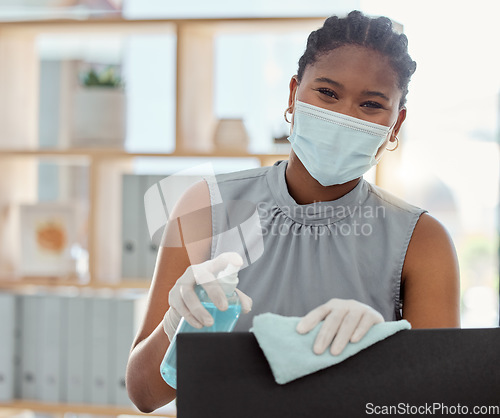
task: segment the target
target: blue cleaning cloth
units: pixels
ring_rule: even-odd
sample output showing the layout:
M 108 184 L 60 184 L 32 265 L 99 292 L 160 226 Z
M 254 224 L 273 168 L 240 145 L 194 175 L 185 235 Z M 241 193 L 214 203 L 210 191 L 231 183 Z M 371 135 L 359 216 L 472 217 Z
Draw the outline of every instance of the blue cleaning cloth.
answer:
M 371 327 L 362 339 L 356 343 L 349 342 L 339 356 L 332 355 L 328 348 L 320 355 L 314 354 L 313 349 L 314 342 L 322 324 L 322 322 L 307 334 L 300 334 L 296 332 L 296 327 L 301 317 L 286 317 L 270 313 L 264 313 L 254 317 L 253 326 L 250 330 L 255 336 L 270 366 L 276 382 L 280 384 L 284 384 L 301 377 L 341 362 L 373 344 L 386 338 L 402 330 L 411 328 L 410 322 L 404 320 L 380 323 Z

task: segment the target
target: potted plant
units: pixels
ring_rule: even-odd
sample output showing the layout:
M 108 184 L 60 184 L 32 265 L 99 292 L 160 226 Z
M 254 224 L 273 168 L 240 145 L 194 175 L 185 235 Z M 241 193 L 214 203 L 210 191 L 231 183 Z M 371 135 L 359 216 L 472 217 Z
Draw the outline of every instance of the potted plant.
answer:
M 103 68 L 92 67 L 81 74 L 80 81 L 75 92 L 72 143 L 73 147 L 123 147 L 125 136 L 125 94 L 123 81 L 119 75 L 117 67 L 107 66 Z

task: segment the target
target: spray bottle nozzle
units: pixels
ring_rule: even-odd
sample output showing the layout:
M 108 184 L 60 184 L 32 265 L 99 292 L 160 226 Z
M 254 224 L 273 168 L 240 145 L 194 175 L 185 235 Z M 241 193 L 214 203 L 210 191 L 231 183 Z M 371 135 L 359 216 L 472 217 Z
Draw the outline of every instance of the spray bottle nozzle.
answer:
M 240 268 L 240 267 L 232 264 L 228 264 L 226 268 L 218 273 L 217 279 L 219 283 L 222 287 L 226 295 L 229 296 L 234 292 L 239 282 L 237 274 Z

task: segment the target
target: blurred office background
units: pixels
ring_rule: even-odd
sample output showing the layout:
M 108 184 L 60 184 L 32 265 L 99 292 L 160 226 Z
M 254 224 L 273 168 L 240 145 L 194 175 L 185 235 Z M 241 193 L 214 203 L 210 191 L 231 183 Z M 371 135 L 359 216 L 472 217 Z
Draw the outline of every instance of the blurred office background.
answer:
M 216 172 L 234 171 L 271 163 L 288 152 L 288 124 L 283 120 L 290 78 L 294 75 L 309 32 L 319 26 L 324 17 L 357 9 L 369 15 L 387 15 L 409 38 L 409 52 L 418 65 L 408 93 L 407 116 L 396 152 L 386 154 L 377 168 L 367 173 L 366 178 L 414 205 L 425 208 L 447 228 L 457 248 L 461 277 L 461 314 L 463 327 L 496 327 L 499 323 L 499 175 L 500 55 L 496 51 L 500 5 L 496 0 L 480 0 L 466 3 L 449 0 L 256 0 L 244 2 L 225 0 L 85 0 L 0 0 L 0 81 L 4 89 L 0 104 L 0 251 L 0 293 L 28 293 L 42 285 L 41 293 L 78 285 L 77 297 L 113 290 L 113 303 L 120 304 L 122 292 L 132 298 L 146 294 L 157 249 L 151 246 L 149 235 L 141 238 L 149 254 L 134 254 L 150 263 L 139 273 L 136 262 L 124 263 L 126 219 L 126 199 L 142 202 L 143 189 L 135 196 L 126 196 L 125 182 L 148 186 L 163 176 L 210 162 Z M 74 202 L 74 244 L 71 249 L 75 277 L 32 277 L 15 271 L 27 264 L 17 247 L 13 207 L 27 201 L 34 212 L 45 203 Z M 93 70 L 106 75 L 108 81 L 117 88 L 106 97 L 115 109 L 124 107 L 124 113 L 107 113 L 107 120 L 123 121 L 123 135 L 89 139 L 95 132 L 85 131 L 83 143 L 74 133 L 72 107 L 87 94 L 80 84 Z M 0 375 L 0 402 L 15 402 L 0 405 L 0 416 L 69 415 L 123 416 L 132 413 L 121 376 L 114 398 L 103 396 L 102 408 L 90 410 L 75 401 L 70 406 L 20 403 Z M 243 136 L 239 148 L 228 150 L 222 136 L 218 147 L 209 148 L 221 121 L 232 121 Z M 121 357 L 117 369 L 124 371 L 129 347 L 124 342 L 120 356 L 107 352 L 108 358 Z M 193 19 L 181 36 L 177 19 Z M 170 417 L 176 413 L 173 402 L 162 412 Z M 299 18 L 285 22 L 261 21 L 272 18 Z M 136 328 L 129 327 L 124 338 L 131 341 Z M 205 28 L 199 19 L 210 19 L 209 31 Z M 93 22 L 79 26 L 73 22 L 89 19 Z M 140 25 L 127 20 L 153 20 Z M 128 301 L 131 316 L 137 313 Z M 143 219 L 137 228 L 147 229 Z M 83 100 L 88 111 L 93 107 Z M 197 142 L 198 134 L 206 140 Z
M 462 322 L 463 327 L 485 327 L 498 325 L 499 265 L 498 231 L 499 155 L 498 151 L 499 129 L 500 56 L 494 48 L 498 37 L 496 17 L 500 11 L 500 5 L 494 0 L 463 3 L 450 0 L 440 1 L 371 0 L 309 1 L 288 0 L 240 2 L 225 0 L 202 1 L 138 0 L 67 1 L 3 0 L 0 4 L 0 19 L 7 21 L 25 19 L 84 18 L 168 19 L 191 18 L 326 16 L 358 9 L 370 15 L 385 15 L 402 26 L 409 39 L 409 50 L 418 67 L 411 83 L 407 106 L 408 112 L 399 149 L 382 163 L 379 174 L 369 173 L 368 178 L 411 203 L 425 208 L 446 226 L 456 244 L 461 268 Z M 175 148 L 175 109 L 176 43 L 175 30 L 170 33 L 122 36 L 43 35 L 36 42 L 41 64 L 40 95 L 52 93 L 51 77 L 63 70 L 54 63 L 75 60 L 116 67 L 125 81 L 127 100 L 125 151 L 132 152 L 171 153 Z M 295 71 L 309 30 L 275 31 L 264 28 L 260 31 L 252 30 L 223 31 L 215 37 L 213 80 L 213 111 L 216 119 L 242 119 L 249 138 L 248 153 L 263 154 L 280 152 L 287 147 L 273 142 L 273 138 L 285 137 L 289 128 L 282 116 L 288 99 L 288 82 Z M 40 108 L 39 127 L 39 147 L 57 146 L 54 128 L 58 115 L 48 104 Z M 224 158 L 213 162 L 219 172 L 258 166 L 260 161 L 250 158 Z M 135 172 L 161 170 L 165 160 L 135 160 Z M 181 169 L 210 159 L 169 159 L 169 164 Z M 39 167 L 41 178 L 50 178 L 54 168 L 50 163 Z M 40 199 L 50 198 L 51 188 L 40 184 Z

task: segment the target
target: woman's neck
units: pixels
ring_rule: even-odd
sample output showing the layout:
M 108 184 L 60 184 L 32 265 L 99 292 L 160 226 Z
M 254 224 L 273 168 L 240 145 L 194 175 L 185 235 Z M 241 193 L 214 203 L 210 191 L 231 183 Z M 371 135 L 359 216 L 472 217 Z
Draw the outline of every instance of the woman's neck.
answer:
M 312 177 L 299 159 L 292 150 L 290 154 L 285 176 L 289 194 L 297 203 L 302 205 L 322 201 L 333 201 L 343 196 L 352 190 L 357 185 L 360 177 L 343 184 L 328 186 L 322 186 L 317 180 Z

